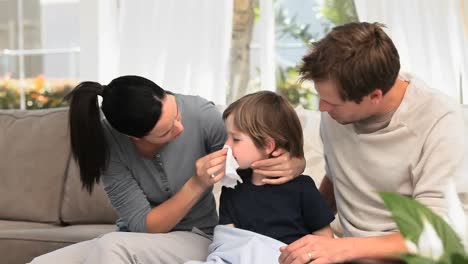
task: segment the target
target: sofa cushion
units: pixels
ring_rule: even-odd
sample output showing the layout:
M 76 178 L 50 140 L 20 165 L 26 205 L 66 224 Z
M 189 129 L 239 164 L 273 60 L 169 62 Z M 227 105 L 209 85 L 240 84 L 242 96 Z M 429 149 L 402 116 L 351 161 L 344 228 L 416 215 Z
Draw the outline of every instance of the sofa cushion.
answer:
M 321 114 L 319 111 L 309 110 L 304 109 L 301 105 L 295 108 L 303 129 L 304 145 L 304 155 L 306 162 L 306 168 L 304 174 L 311 176 L 313 178 L 316 185 L 319 186 L 325 174 L 325 161 L 323 151 L 323 143 L 321 139 L 320 132 L 320 126 Z
M 468 105 L 463 105 L 462 108 L 463 116 L 464 120 L 465 128 L 464 134 L 466 135 L 464 138 L 465 148 L 464 167 L 460 176 L 456 181 L 457 186 L 457 190 L 463 194 L 461 197 L 463 202 L 468 210 Z
M 24 111 L 16 110 L 0 110 L 0 166 L 1 170 L 0 187 L 0 219 L 6 219 L 55 223 L 59 222 L 59 212 L 62 190 L 65 177 L 65 173 L 70 155 L 67 119 L 68 109 L 54 109 Z
M 465 132 L 468 133 L 468 105 L 463 105 L 462 108 L 463 115 L 465 123 Z
M 103 234 L 111 232 L 115 230 L 115 225 L 89 225 L 59 226 L 50 224 L 32 223 L 8 223 L 4 221 L 0 221 L 0 252 L 2 252 L 1 263 L 6 263 L 13 264 L 26 263 L 30 261 L 35 257 L 52 251 L 75 243 L 95 238 Z M 8 226 L 8 228 L 3 227 Z
M 47 228 L 55 226 L 53 224 L 43 223 L 28 222 L 20 221 L 16 221 L 0 220 L 0 231 L 6 230 L 21 229 L 40 228 Z
M 68 169 L 64 189 L 63 199 L 61 207 L 61 213 L 60 217 L 63 222 L 69 224 L 114 224 L 117 218 L 116 214 L 112 208 L 103 188 L 102 185 L 95 185 L 91 196 L 82 186 L 79 176 L 79 170 L 77 165 L 72 158 Z

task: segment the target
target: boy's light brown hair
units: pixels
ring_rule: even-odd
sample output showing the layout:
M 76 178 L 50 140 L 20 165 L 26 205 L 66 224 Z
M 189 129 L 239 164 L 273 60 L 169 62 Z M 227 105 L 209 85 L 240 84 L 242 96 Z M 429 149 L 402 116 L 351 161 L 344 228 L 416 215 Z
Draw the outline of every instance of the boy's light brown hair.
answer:
M 276 149 L 281 148 L 289 152 L 292 157 L 304 157 L 303 146 L 303 134 L 301 125 L 298 117 L 295 111 L 286 99 L 276 93 L 268 91 L 259 91 L 245 96 L 230 104 L 223 113 L 223 119 L 226 120 L 228 116 L 233 115 L 233 122 L 236 129 L 248 135 L 253 141 L 257 148 L 265 149 L 267 137 L 271 137 L 276 142 Z

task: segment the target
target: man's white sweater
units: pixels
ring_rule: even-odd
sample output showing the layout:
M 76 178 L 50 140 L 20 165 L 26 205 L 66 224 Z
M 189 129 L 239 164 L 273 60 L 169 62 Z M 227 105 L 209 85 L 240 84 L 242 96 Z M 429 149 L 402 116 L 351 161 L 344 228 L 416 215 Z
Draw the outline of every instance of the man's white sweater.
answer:
M 383 235 L 399 231 L 389 212 L 377 192 L 396 192 L 415 199 L 440 214 L 445 215 L 446 204 L 443 194 L 444 186 L 450 178 L 455 177 L 462 172 L 464 149 L 463 120 L 459 106 L 442 93 L 431 89 L 423 82 L 409 75 L 403 75 L 399 77 L 406 80 L 409 84 L 401 104 L 394 113 L 388 126 L 373 133 L 361 134 L 357 133 L 354 124 L 340 125 L 326 113 L 322 113 L 321 134 L 324 145 L 327 175 L 333 183 L 337 208 L 345 236 L 370 236 Z

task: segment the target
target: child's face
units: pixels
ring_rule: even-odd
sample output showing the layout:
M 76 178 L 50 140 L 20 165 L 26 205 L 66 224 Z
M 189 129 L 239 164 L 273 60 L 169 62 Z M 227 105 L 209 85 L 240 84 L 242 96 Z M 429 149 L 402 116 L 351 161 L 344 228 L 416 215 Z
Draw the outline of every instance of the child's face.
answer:
M 253 162 L 263 159 L 268 158 L 268 154 L 266 150 L 261 149 L 257 148 L 251 138 L 247 135 L 237 130 L 234 124 L 232 115 L 229 115 L 225 122 L 226 127 L 228 136 L 227 140 L 225 144 L 230 146 L 234 157 L 238 163 L 240 169 L 245 169 L 250 167 Z

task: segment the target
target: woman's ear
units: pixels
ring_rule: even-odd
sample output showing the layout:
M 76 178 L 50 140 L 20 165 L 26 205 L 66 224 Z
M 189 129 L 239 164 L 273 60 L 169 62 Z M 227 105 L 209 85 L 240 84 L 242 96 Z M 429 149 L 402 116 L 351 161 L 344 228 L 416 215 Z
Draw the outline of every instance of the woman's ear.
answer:
M 266 154 L 270 155 L 272 152 L 276 150 L 276 143 L 274 139 L 270 137 L 267 137 L 265 141 L 265 145 L 264 150 Z
M 137 137 L 132 136 L 128 136 L 131 140 L 135 141 L 139 141 L 142 139 Z

